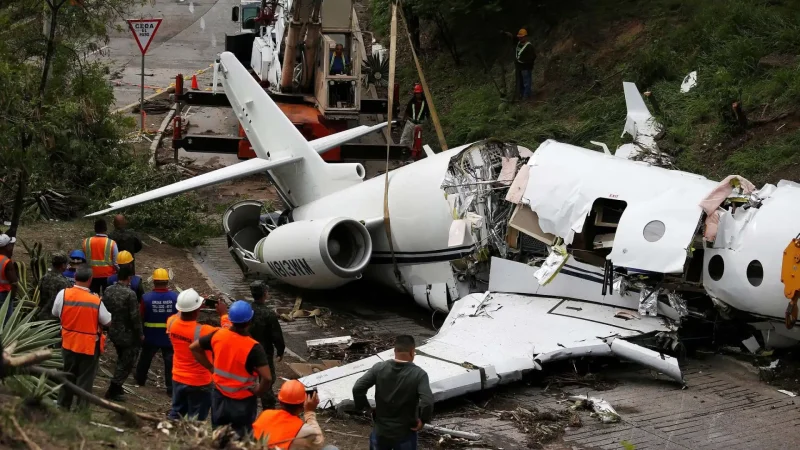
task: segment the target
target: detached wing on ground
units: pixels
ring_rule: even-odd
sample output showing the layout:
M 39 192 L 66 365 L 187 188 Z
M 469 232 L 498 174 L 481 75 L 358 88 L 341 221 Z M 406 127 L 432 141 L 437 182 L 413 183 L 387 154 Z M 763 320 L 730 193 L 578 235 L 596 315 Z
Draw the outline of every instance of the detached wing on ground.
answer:
M 623 306 L 562 298 L 508 293 L 489 292 L 482 294 L 472 294 L 456 302 L 439 332 L 424 345 L 418 347 L 415 363 L 427 371 L 436 402 L 518 380 L 527 372 L 540 369 L 548 362 L 584 356 L 615 356 L 645 365 L 681 383 L 682 375 L 676 359 L 630 342 L 631 338 L 642 338 L 672 331 L 668 320 L 662 317 L 642 317 L 637 314 L 638 301 L 633 298 Z M 322 407 L 333 407 L 352 397 L 352 387 L 356 380 L 375 363 L 392 358 L 394 352 L 390 350 L 360 361 L 307 376 L 301 379 L 305 385 L 318 387 Z M 518 266 L 519 273 L 527 272 L 528 281 L 534 284 L 533 269 L 527 265 L 505 261 Z M 374 388 L 368 395 L 373 398 Z

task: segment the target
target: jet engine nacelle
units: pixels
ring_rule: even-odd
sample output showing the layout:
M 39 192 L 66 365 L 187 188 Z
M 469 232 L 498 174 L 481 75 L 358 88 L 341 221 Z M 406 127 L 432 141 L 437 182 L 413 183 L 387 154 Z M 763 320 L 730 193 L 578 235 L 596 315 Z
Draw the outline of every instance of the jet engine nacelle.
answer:
M 372 252 L 372 242 L 368 231 L 362 223 L 352 219 L 339 217 L 323 219 L 298 221 L 279 226 L 258 242 L 253 252 L 274 276 L 291 285 L 302 288 L 319 289 L 326 289 L 338 287 L 360 277 L 370 260 Z

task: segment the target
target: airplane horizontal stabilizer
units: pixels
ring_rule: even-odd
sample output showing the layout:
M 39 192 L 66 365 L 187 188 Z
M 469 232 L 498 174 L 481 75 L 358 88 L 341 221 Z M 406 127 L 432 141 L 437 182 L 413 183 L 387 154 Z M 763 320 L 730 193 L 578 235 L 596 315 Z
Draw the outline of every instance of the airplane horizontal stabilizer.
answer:
M 119 209 L 138 204 L 217 184 L 239 178 L 265 172 L 283 166 L 301 161 L 302 157 L 290 157 L 271 161 L 258 158 L 249 160 L 203 174 L 144 193 L 135 196 L 111 203 L 110 208 L 87 215 L 87 218 L 106 214 Z
M 324 153 L 329 150 L 373 132 L 377 131 L 387 126 L 389 122 L 384 122 L 379 124 L 371 126 L 364 125 L 319 138 L 309 142 L 312 147 L 320 154 Z

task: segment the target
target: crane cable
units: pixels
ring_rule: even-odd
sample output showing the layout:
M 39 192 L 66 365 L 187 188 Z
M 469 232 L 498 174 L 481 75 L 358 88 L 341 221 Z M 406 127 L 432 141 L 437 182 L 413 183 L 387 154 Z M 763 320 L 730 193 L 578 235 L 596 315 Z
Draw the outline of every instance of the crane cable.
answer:
M 389 188 L 389 171 L 390 149 L 392 141 L 390 133 L 387 139 L 387 149 L 386 156 L 383 213 L 384 226 L 392 260 L 394 275 L 399 286 L 402 290 L 407 292 L 401 273 L 397 264 L 393 243 L 388 202 Z M 392 1 L 391 33 L 390 42 L 389 73 L 389 86 L 394 86 L 395 80 L 396 58 L 397 30 L 397 3 Z M 388 95 L 388 126 L 391 127 L 393 117 L 394 99 L 394 95 Z

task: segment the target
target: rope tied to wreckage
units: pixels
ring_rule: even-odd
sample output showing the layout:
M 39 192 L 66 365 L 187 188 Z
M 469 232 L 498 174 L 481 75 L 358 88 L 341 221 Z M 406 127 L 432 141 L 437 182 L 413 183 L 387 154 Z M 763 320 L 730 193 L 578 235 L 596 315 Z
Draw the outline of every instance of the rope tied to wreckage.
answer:
M 394 276 L 400 288 L 406 291 L 405 284 L 398 266 L 394 249 L 391 228 L 391 221 L 388 203 L 389 189 L 389 168 L 391 141 L 390 136 L 387 140 L 387 147 L 385 165 L 385 174 L 383 212 L 383 221 L 392 261 Z M 393 1 L 392 6 L 389 67 L 389 86 L 393 86 L 395 81 L 396 67 L 397 22 L 397 4 Z M 394 95 L 388 95 L 388 123 L 391 128 L 393 118 Z

